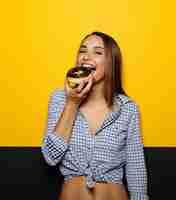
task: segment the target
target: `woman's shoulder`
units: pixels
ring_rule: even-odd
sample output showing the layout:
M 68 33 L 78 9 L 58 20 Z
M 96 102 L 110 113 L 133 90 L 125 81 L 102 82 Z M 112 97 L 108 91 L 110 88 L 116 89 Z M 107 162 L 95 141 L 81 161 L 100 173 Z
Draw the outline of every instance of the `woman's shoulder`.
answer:
M 138 112 L 139 110 L 139 105 L 135 99 L 130 96 L 128 96 L 124 94 L 119 94 L 117 95 L 116 96 L 116 97 L 120 103 L 120 106 L 129 112 Z

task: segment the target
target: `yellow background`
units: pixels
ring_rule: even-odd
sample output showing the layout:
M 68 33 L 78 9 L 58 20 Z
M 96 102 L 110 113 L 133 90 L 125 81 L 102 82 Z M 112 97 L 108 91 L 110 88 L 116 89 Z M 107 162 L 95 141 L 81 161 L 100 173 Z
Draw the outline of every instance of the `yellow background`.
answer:
M 176 146 L 176 123 L 175 119 L 176 109 L 175 102 L 176 104 L 176 52 L 176 41 L 175 37 L 176 33 L 176 29 L 174 25 L 175 15 L 175 8 L 176 3 L 174 1 L 154 0 L 143 1 L 135 0 L 125 0 L 121 1 L 113 0 L 93 0 L 85 1 L 81 0 L 69 1 L 62 0 L 56 1 L 42 0 L 19 0 L 13 1 L 7 0 L 1 2 L 0 13 L 0 65 L 1 69 L 0 76 L 0 89 L 1 93 L 0 104 L 0 146 L 40 146 L 47 115 L 48 98 L 50 93 L 57 87 L 62 87 L 65 73 L 68 68 L 74 65 L 76 52 L 80 41 L 83 36 L 92 31 L 98 30 L 112 35 L 118 42 L 122 50 L 124 61 L 124 82 L 125 88 L 129 96 L 133 97 L 140 107 L 142 118 L 142 130 L 145 146 Z

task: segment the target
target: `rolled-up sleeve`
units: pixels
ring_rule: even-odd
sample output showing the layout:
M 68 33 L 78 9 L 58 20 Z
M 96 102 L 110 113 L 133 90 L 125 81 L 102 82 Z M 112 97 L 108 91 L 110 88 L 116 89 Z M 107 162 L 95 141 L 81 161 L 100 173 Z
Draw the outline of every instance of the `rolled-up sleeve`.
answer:
M 57 91 L 52 93 L 49 98 L 48 107 L 47 119 L 46 122 L 44 134 L 42 141 L 41 151 L 43 155 L 45 160 L 49 165 L 53 166 L 60 162 L 63 156 L 67 149 L 68 145 L 64 140 L 63 137 L 59 136 L 59 134 L 54 131 L 55 126 L 57 121 L 60 116 L 60 115 L 63 110 L 63 100 L 61 97 L 61 91 Z
M 141 136 L 140 119 L 140 112 L 138 107 L 135 103 L 134 113 L 132 114 L 128 129 L 127 143 L 126 150 L 126 176 L 128 187 L 129 195 L 129 199 L 132 200 L 148 200 L 149 198 L 147 194 L 147 174 L 145 162 L 143 145 Z

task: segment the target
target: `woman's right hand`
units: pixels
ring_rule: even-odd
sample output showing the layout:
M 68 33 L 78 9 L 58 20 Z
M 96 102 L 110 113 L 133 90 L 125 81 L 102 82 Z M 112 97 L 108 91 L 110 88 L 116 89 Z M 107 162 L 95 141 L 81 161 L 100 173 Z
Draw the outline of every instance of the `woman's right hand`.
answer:
M 93 76 L 91 73 L 88 77 L 82 78 L 81 79 L 79 86 L 73 89 L 69 87 L 67 80 L 66 78 L 65 81 L 65 90 L 67 97 L 67 101 L 72 103 L 76 105 L 77 106 L 79 106 L 81 102 L 82 102 L 85 97 L 87 97 L 87 96 L 91 89 L 93 84 Z

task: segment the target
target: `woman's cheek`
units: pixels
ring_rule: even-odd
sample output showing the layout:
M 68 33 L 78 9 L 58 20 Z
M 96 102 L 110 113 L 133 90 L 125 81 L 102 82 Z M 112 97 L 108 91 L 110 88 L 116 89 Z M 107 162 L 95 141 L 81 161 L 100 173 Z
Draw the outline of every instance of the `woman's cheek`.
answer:
M 103 79 L 104 79 L 104 69 L 103 71 L 101 70 L 102 71 L 97 70 L 94 74 L 94 81 L 97 82 Z

